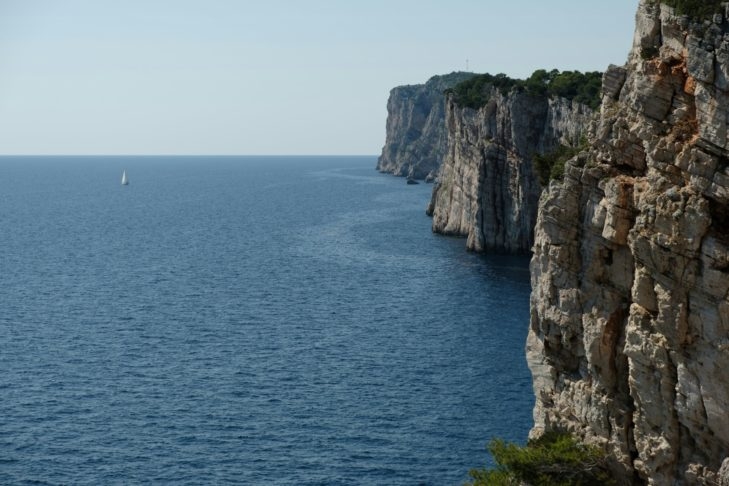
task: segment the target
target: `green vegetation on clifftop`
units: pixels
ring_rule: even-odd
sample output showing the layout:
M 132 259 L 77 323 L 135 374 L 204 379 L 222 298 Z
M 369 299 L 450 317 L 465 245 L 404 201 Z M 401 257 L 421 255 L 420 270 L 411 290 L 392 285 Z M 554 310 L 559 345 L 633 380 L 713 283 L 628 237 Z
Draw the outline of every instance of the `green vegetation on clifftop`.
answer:
M 592 72 L 582 73 L 578 71 L 567 71 L 561 72 L 557 70 L 547 71 L 542 69 L 536 71 L 526 80 L 513 79 L 504 74 L 491 75 L 485 74 L 475 76 L 458 84 L 445 92 L 452 95 L 455 103 L 467 107 L 477 109 L 485 105 L 491 97 L 492 88 L 498 90 L 504 95 L 512 91 L 523 92 L 536 97 L 561 97 L 587 105 L 594 109 L 598 108 L 600 104 L 602 72 Z
M 490 98 L 490 87 L 500 90 L 505 95 L 513 88 L 519 86 L 523 81 L 511 78 L 502 73 L 497 75 L 485 74 L 477 75 L 470 79 L 460 83 L 445 92 L 453 95 L 454 100 L 457 104 L 471 108 L 477 109 L 485 105 Z

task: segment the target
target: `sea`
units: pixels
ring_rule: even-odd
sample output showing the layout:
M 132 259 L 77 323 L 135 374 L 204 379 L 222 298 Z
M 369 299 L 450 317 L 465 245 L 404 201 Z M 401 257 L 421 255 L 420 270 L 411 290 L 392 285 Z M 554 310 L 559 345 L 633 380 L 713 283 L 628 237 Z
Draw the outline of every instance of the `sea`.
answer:
M 528 257 L 468 254 L 462 239 L 434 235 L 425 210 L 432 187 L 375 172 L 376 157 L 7 157 L 0 157 L 0 484 L 56 485 L 147 484 L 342 485 L 459 485 L 468 480 L 468 470 L 493 464 L 485 445 L 495 437 L 524 444 L 532 421 L 533 393 L 524 350 L 529 318 Z M 125 169 L 130 185 L 119 184 Z

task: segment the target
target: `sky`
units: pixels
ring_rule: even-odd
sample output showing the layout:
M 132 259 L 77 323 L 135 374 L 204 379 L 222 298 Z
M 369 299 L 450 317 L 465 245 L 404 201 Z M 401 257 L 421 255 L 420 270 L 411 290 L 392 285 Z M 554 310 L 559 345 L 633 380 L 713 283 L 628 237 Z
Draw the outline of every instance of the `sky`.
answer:
M 587 1 L 567 0 L 364 0 L 266 0 L 0 0 L 0 154 L 74 155 L 121 154 L 310 155 L 379 155 L 385 138 L 386 105 L 390 89 L 398 85 L 423 83 L 433 75 L 468 70 L 524 78 L 537 68 L 594 71 L 625 62 L 631 43 L 638 0 Z

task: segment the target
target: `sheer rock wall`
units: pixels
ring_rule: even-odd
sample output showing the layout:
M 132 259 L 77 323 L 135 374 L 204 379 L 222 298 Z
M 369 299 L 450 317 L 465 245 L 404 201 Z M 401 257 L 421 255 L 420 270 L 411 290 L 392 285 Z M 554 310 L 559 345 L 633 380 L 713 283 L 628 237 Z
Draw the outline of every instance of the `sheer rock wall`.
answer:
M 533 243 L 533 230 L 536 219 L 539 196 L 542 189 L 533 166 L 533 154 L 551 152 L 561 144 L 576 146 L 586 131 L 594 112 L 587 106 L 561 98 L 536 97 L 523 92 L 512 91 L 506 95 L 494 88 L 487 104 L 478 110 L 459 106 L 449 96 L 446 109 L 447 150 L 428 210 L 433 217 L 433 232 L 466 237 L 469 250 L 520 253 L 528 253 Z
M 435 76 L 428 80 L 425 84 L 400 86 L 391 90 L 387 106 L 388 114 L 386 128 L 386 141 L 377 164 L 377 170 L 387 173 L 417 179 L 433 178 L 443 159 L 447 145 L 445 126 L 445 90 L 473 76 L 473 73 L 456 72 L 447 75 Z
M 640 0 L 633 48 L 624 67 L 611 66 L 604 78 L 604 96 L 600 117 L 590 137 L 591 148 L 568 163 L 563 183 L 553 182 L 541 197 L 533 247 L 531 319 L 527 350 L 536 395 L 534 436 L 550 429 L 564 429 L 606 449 L 614 459 L 612 467 L 620 484 L 729 484 L 729 407 L 729 139 L 729 11 L 702 22 L 675 15 L 671 8 L 646 0 Z

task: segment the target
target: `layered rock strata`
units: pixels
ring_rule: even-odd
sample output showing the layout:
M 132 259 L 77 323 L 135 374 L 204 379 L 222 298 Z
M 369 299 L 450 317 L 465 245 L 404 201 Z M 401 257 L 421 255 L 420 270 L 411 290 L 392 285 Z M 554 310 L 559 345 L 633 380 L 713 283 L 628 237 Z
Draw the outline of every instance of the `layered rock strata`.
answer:
M 640 0 L 633 48 L 625 67 L 611 67 L 604 77 L 604 96 L 600 117 L 591 136 L 591 148 L 568 163 L 563 183 L 552 182 L 541 198 L 531 265 L 532 276 L 531 321 L 527 350 L 536 395 L 534 436 L 551 429 L 565 429 L 609 451 L 618 484 L 729 484 L 729 399 L 729 139 L 729 11 L 703 21 L 675 15 L 673 9 L 648 0 Z
M 444 91 L 473 76 L 473 73 L 456 72 L 448 75 L 434 76 L 424 84 L 397 87 L 391 90 L 387 106 L 388 114 L 386 128 L 386 141 L 377 164 L 377 170 L 399 176 L 404 176 L 414 179 L 432 178 L 439 167 L 446 152 L 447 142 L 445 127 L 445 98 Z
M 566 99 L 531 95 L 523 91 L 513 90 L 506 94 L 492 87 L 489 100 L 480 110 L 459 106 L 451 95 L 448 99 L 446 113 L 447 152 L 427 212 L 433 216 L 433 232 L 467 237 L 467 246 L 470 250 L 525 253 L 531 249 L 541 186 L 533 166 L 533 155 L 552 151 L 560 145 L 577 145 L 586 131 L 593 112 L 589 107 Z

